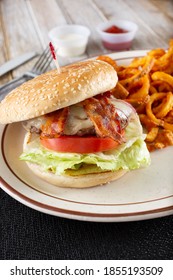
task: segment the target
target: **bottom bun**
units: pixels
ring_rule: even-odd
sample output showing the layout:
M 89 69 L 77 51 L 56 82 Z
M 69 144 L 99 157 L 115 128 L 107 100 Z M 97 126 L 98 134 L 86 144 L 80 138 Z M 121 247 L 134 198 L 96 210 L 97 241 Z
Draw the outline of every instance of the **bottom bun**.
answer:
M 111 172 L 106 172 L 93 174 L 81 175 L 77 176 L 57 175 L 51 172 L 46 172 L 38 165 L 33 163 L 27 162 L 28 167 L 32 170 L 32 172 L 42 179 L 50 183 L 59 187 L 81 188 L 86 188 L 95 186 L 105 184 L 109 182 L 114 181 L 118 179 L 123 176 L 123 175 L 128 172 L 126 170 L 122 170 Z

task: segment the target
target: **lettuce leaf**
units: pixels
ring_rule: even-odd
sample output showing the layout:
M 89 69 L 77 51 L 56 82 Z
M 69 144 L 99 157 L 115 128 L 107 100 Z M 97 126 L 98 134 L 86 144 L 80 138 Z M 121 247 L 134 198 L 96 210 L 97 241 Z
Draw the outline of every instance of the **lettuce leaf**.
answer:
M 69 153 L 65 153 L 55 152 L 47 149 L 41 146 L 38 138 L 30 142 L 27 146 L 25 150 L 20 157 L 21 160 L 32 162 L 37 164 L 41 166 L 46 171 L 51 171 L 56 174 L 80 175 L 84 174 L 101 172 L 110 171 L 114 171 L 122 169 L 129 170 L 136 169 L 141 167 L 145 167 L 150 164 L 150 155 L 147 149 L 146 145 L 144 141 L 144 136 L 142 132 L 142 128 L 138 119 L 139 118 L 135 117 L 130 120 L 129 124 L 126 129 L 126 142 L 121 145 L 117 148 L 106 152 L 92 153 L 87 154 Z

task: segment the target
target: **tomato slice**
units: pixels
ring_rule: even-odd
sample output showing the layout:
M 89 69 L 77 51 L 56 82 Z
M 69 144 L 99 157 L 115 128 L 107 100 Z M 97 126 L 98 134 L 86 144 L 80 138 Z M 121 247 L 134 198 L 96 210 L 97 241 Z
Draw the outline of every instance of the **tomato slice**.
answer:
M 40 140 L 42 145 L 48 149 L 53 150 L 59 152 L 80 153 L 92 153 L 110 150 L 118 146 L 120 144 L 111 138 L 106 137 L 106 138 L 89 137 L 69 136 L 60 136 L 62 137 L 54 138 L 41 138 Z

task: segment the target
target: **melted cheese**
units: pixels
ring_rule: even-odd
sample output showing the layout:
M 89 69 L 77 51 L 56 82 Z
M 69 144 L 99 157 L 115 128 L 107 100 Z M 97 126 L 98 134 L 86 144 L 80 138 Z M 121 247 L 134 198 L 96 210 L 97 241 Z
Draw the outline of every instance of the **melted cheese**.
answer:
M 85 129 L 89 129 L 93 127 L 93 126 L 92 122 L 91 122 L 82 106 L 78 104 L 77 104 L 69 107 L 70 111 L 69 114 L 65 127 L 64 132 L 66 135 L 74 135 L 78 133 L 78 131 Z

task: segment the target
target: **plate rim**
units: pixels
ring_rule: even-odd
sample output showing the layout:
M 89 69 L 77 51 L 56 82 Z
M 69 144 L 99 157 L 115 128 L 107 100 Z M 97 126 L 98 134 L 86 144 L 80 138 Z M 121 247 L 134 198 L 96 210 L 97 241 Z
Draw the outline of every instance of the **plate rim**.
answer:
M 38 210 L 44 213 L 51 214 L 56 216 L 68 218 L 73 219 L 92 221 L 101 222 L 105 221 L 105 217 L 107 220 L 107 222 L 117 222 L 124 221 L 122 222 L 130 221 L 150 219 L 150 214 L 152 218 L 163 217 L 168 215 L 172 215 L 173 213 L 173 205 L 165 207 L 149 210 L 137 212 L 117 213 L 106 213 L 102 214 L 89 212 L 84 212 L 59 208 L 55 206 L 51 206 L 43 203 L 41 203 L 24 195 L 11 186 L 1 177 L 0 178 L 0 184 L 2 189 L 18 201 L 22 203 L 26 206 L 28 206 L 33 209 Z M 128 217 L 130 219 L 124 219 Z M 141 217 L 142 215 L 143 219 Z M 140 217 L 140 219 L 137 218 Z

